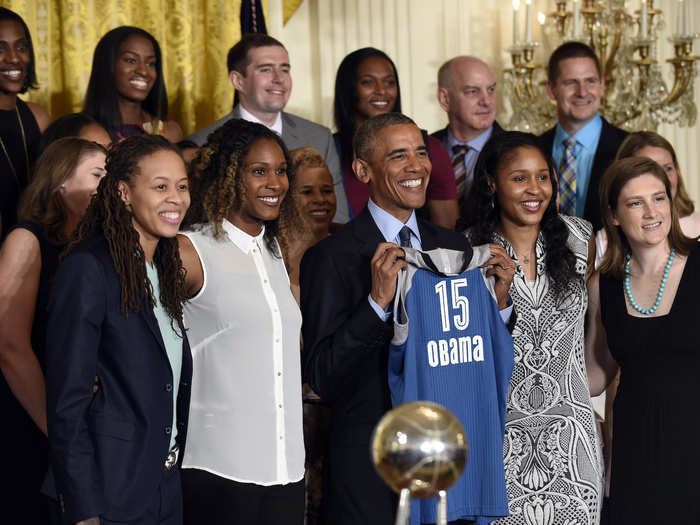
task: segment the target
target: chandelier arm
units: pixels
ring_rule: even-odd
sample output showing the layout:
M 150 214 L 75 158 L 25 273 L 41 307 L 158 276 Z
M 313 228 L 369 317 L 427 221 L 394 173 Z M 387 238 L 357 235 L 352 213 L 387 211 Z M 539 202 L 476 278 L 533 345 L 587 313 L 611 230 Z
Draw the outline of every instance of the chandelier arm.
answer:
M 534 70 L 530 68 L 527 70 L 525 83 L 527 93 L 530 100 L 534 100 L 536 97 L 533 87 L 533 82 L 532 82 Z
M 658 110 L 665 106 L 675 103 L 686 91 L 692 78 L 692 61 L 668 59 L 674 64 L 674 84 L 670 92 L 664 100 L 651 106 L 651 110 Z
M 615 60 L 621 44 L 622 37 L 622 33 L 621 29 L 616 31 L 612 46 L 609 54 L 605 62 L 604 71 L 604 78 L 606 85 L 612 85 L 613 79 L 612 73 L 616 68 L 616 64 Z

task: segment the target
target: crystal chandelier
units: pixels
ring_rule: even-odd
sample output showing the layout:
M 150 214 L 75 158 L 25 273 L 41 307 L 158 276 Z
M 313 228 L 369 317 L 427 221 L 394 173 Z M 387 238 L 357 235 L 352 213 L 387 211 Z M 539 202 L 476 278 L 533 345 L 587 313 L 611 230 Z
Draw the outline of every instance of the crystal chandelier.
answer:
M 612 124 L 630 130 L 656 130 L 660 122 L 671 123 L 681 126 L 694 126 L 698 112 L 693 99 L 698 57 L 693 55 L 693 40 L 699 36 L 690 30 L 690 0 L 678 0 L 676 11 L 676 24 L 670 40 L 674 47 L 674 57 L 667 60 L 673 71 L 673 82 L 669 90 L 662 74 L 662 67 L 656 59 L 658 38 L 665 24 L 663 11 L 655 8 L 652 0 L 641 0 L 638 11 L 628 12 L 624 0 L 556 0 L 556 11 L 547 15 L 539 14 L 544 38 L 552 46 L 547 51 L 546 58 L 562 42 L 574 40 L 584 42 L 592 47 L 599 58 L 606 87 L 600 111 Z M 509 129 L 541 133 L 557 123 L 556 106 L 546 95 L 546 69 L 534 61 L 535 49 L 541 44 L 532 40 L 530 0 L 525 3 L 525 35 L 523 41 L 519 37 L 520 0 L 513 0 L 514 9 L 513 46 L 508 49 L 512 58 L 512 68 L 504 71 L 505 96 L 509 99 L 512 111 Z

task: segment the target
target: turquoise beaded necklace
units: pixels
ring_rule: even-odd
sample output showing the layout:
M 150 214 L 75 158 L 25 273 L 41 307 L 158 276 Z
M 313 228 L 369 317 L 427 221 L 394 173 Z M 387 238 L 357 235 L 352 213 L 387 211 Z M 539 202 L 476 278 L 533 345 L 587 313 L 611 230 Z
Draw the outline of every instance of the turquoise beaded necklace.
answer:
M 661 302 L 667 280 L 675 255 L 675 249 L 671 249 L 671 250 L 663 275 L 656 300 L 651 308 L 647 309 L 641 308 L 636 302 L 632 294 L 630 283 L 630 265 L 631 253 L 626 253 L 625 274 L 624 286 L 629 301 L 631 305 L 635 310 L 644 315 L 652 315 L 658 308 Z

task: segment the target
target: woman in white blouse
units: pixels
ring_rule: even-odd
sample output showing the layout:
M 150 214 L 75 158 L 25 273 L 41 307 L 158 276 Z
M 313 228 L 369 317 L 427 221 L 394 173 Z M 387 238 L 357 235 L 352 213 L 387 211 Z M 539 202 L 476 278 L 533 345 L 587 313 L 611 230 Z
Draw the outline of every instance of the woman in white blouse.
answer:
M 193 209 L 186 222 L 194 225 L 178 238 L 190 298 L 184 316 L 193 355 L 193 376 L 188 439 L 183 462 L 183 481 L 185 524 L 303 524 L 304 507 L 304 458 L 300 358 L 301 314 L 290 289 L 290 283 L 276 239 L 281 208 L 291 182 L 288 152 L 278 135 L 261 125 L 233 119 L 213 133 L 193 163 Z

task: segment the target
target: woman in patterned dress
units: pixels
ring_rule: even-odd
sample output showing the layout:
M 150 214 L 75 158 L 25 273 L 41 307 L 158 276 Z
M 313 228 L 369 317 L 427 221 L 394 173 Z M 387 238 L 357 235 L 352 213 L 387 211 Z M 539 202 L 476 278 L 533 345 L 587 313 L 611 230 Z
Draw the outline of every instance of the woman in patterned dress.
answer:
M 474 189 L 463 210 L 472 244 L 501 242 L 517 266 L 510 292 L 518 317 L 513 333 L 515 365 L 507 397 L 504 460 L 510 515 L 496 523 L 511 525 L 595 525 L 599 524 L 602 483 L 602 457 L 589 391 L 584 360 L 583 334 L 587 302 L 586 277 L 592 266 L 592 226 L 584 220 L 558 214 L 556 204 L 557 186 L 551 162 L 538 146 L 533 135 L 511 132 L 491 140 L 482 151 L 475 174 Z

